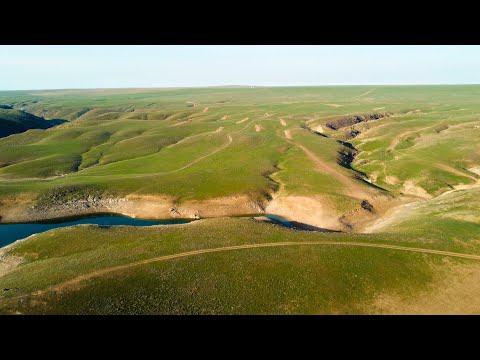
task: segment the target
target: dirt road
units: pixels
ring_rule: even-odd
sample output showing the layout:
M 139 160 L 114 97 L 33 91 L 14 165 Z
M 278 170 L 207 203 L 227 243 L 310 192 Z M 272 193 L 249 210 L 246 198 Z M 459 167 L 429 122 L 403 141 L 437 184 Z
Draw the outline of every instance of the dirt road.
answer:
M 368 91 L 357 96 L 352 97 L 354 98 L 354 99 L 365 96 L 369 94 L 375 90 L 377 89 L 375 88 L 373 89 L 372 89 Z
M 60 291 L 86 280 L 123 270 L 147 264 L 181 258 L 210 253 L 240 250 L 245 249 L 274 247 L 295 246 L 306 246 L 310 245 L 364 247 L 393 250 L 413 252 L 475 260 L 480 260 L 480 255 L 469 254 L 438 250 L 421 248 L 382 244 L 355 242 L 332 242 L 325 241 L 321 242 L 283 242 L 256 244 L 248 244 L 215 248 L 203 249 L 156 257 L 121 265 L 103 269 L 81 275 L 72 279 L 45 289 L 30 294 L 22 295 L 16 298 L 22 298 L 31 295 L 41 295 L 48 292 L 55 291 Z
M 348 195 L 357 198 L 367 199 L 371 197 L 369 193 L 366 192 L 361 185 L 356 183 L 355 180 L 335 169 L 325 162 L 320 159 L 315 153 L 302 144 L 296 142 L 291 140 L 293 138 L 290 132 L 289 137 L 285 134 L 287 141 L 294 145 L 299 147 L 312 161 L 316 165 L 318 169 L 336 178 L 343 184 Z

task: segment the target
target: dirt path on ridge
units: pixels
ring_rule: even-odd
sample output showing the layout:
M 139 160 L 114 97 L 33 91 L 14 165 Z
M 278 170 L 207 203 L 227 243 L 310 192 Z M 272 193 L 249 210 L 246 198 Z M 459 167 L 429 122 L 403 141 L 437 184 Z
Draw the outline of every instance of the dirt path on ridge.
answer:
M 248 118 L 250 117 L 247 117 L 241 120 L 236 122 L 236 124 L 240 124 L 250 119 Z
M 318 169 L 336 178 L 344 185 L 345 189 L 349 196 L 360 199 L 371 198 L 370 194 L 365 191 L 359 184 L 355 183 L 355 180 L 335 169 L 323 161 L 312 151 L 302 144 L 292 141 L 293 138 L 289 132 L 290 138 L 285 134 L 287 141 L 294 145 L 299 147 L 308 157 L 315 164 Z
M 18 299 L 26 297 L 30 295 L 38 296 L 53 291 L 60 291 L 77 284 L 83 281 L 111 273 L 135 267 L 152 263 L 204 254 L 210 253 L 230 251 L 245 249 L 275 247 L 309 245 L 340 246 L 365 247 L 403 251 L 429 254 L 475 260 L 480 260 L 480 255 L 469 254 L 430 249 L 393 245 L 356 242 L 335 242 L 321 241 L 311 242 L 300 241 L 298 242 L 284 242 L 253 244 L 248 244 L 196 250 L 180 253 L 155 257 L 126 264 L 120 265 L 98 270 L 85 274 L 79 276 L 48 288 L 44 290 L 41 290 L 9 299 Z
M 375 88 L 373 89 L 372 89 L 366 92 L 359 95 L 353 97 L 354 99 L 365 96 L 369 94 L 375 90 L 377 89 Z

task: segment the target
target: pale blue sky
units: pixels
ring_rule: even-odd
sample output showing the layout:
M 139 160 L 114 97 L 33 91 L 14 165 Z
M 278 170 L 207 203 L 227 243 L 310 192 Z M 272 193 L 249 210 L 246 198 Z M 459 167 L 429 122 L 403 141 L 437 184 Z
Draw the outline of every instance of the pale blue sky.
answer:
M 177 87 L 231 85 L 260 85 L 271 86 L 377 84 L 464 84 L 480 83 L 480 46 L 263 46 L 96 46 L 0 46 L 0 90 L 133 87 Z

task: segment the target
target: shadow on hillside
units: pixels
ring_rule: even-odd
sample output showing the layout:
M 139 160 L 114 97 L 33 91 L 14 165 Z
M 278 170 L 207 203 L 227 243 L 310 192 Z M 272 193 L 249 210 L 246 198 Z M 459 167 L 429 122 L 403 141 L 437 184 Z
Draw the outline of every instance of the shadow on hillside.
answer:
M 338 233 L 343 232 L 338 230 L 333 230 L 319 227 L 295 221 L 291 221 L 289 222 L 293 225 L 293 229 L 298 230 L 308 231 L 327 232 L 333 232 Z

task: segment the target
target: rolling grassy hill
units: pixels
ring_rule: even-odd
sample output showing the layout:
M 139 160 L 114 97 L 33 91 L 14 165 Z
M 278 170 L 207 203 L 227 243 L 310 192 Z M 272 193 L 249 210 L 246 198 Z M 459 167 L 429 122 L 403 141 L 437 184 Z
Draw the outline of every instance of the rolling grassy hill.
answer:
M 0 294 L 0 308 L 5 313 L 277 313 L 443 313 L 478 312 L 478 236 L 480 228 L 478 197 L 480 174 L 480 102 L 480 86 L 383 86 L 252 88 L 65 90 L 0 92 L 0 101 L 47 119 L 65 119 L 70 121 L 45 130 L 35 129 L 0 139 L 0 214 L 2 222 L 34 220 L 105 211 L 150 218 L 190 217 L 211 218 L 186 225 L 145 229 L 124 227 L 107 229 L 85 226 L 53 231 L 30 238 L 4 250 L 5 275 L 0 277 L 0 288 L 12 289 Z M 290 220 L 344 233 L 325 233 L 288 230 L 248 219 L 224 217 L 265 213 L 277 214 Z M 279 242 L 308 242 L 316 244 L 254 247 L 211 252 L 207 249 Z M 408 247 L 469 255 L 465 257 L 393 248 L 361 246 L 356 243 Z M 161 257 L 198 251 L 207 251 L 175 258 Z M 353 243 L 357 245 L 318 245 L 325 242 Z
M 477 313 L 480 309 L 478 298 L 480 267 L 479 247 L 463 235 L 462 257 L 435 251 L 450 249 L 434 236 L 395 234 L 351 234 L 296 231 L 246 218 L 220 218 L 202 220 L 185 225 L 163 226 L 151 228 L 119 227 L 107 229 L 86 225 L 50 231 L 20 242 L 8 250 L 8 258 L 18 267 L 0 278 L 0 288 L 4 289 L 0 299 L 0 312 L 6 314 L 18 313 L 57 314 L 276 314 L 441 313 Z
M 30 129 L 46 129 L 64 122 L 64 120 L 47 120 L 24 111 L 14 109 L 5 105 L 0 105 L 0 138 L 15 134 L 24 132 Z

